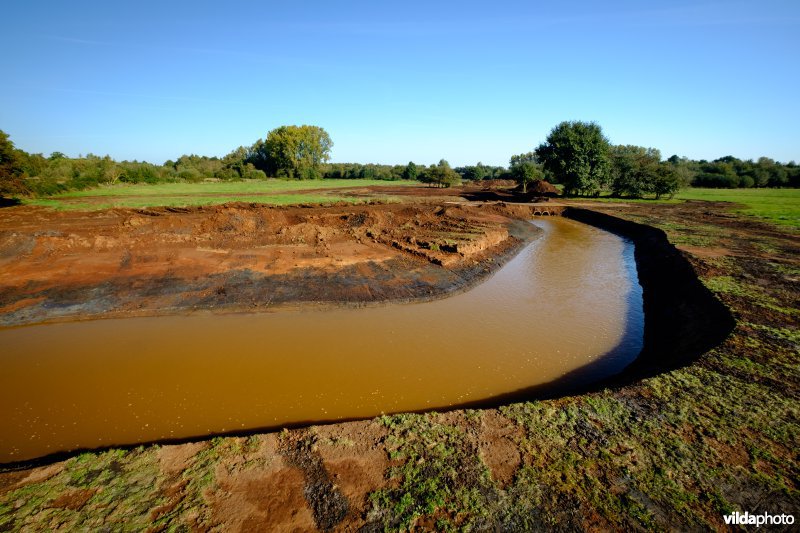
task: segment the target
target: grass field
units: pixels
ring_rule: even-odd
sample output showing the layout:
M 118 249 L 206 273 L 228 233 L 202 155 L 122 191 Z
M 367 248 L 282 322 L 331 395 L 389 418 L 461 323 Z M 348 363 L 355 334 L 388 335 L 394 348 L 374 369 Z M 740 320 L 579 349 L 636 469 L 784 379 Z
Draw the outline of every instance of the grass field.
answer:
M 677 203 L 681 201 L 694 200 L 730 202 L 734 204 L 741 204 L 731 208 L 733 212 L 764 219 L 773 223 L 800 229 L 800 189 L 724 189 L 688 188 L 680 191 L 671 199 L 654 200 L 650 199 L 621 199 L 604 197 L 587 199 L 591 201 L 605 202 L 640 203 Z
M 744 207 L 733 209 L 739 213 L 766 219 L 772 222 L 797 228 L 800 227 L 800 189 L 713 189 L 689 188 L 681 191 L 674 197 L 677 199 L 688 200 L 724 201 L 740 204 Z
M 271 195 L 245 195 L 177 196 L 115 197 L 89 197 L 84 201 L 77 200 L 73 201 L 64 199 L 58 197 L 32 200 L 24 203 L 31 205 L 50 207 L 60 210 L 95 210 L 121 207 L 134 208 L 140 208 L 160 206 L 169 207 L 180 207 L 206 205 L 214 205 L 232 202 L 259 203 L 270 205 L 321 204 L 338 202 L 361 203 L 367 199 L 330 194 L 295 194 L 287 193 Z M 385 200 L 389 197 L 380 197 Z
M 100 209 L 114 207 L 183 206 L 216 204 L 235 201 L 283 205 L 303 203 L 321 203 L 342 201 L 355 202 L 362 201 L 357 198 L 324 192 L 319 189 L 348 189 L 382 185 L 400 186 L 419 185 L 416 181 L 353 180 L 319 180 L 293 181 L 272 179 L 267 181 L 257 180 L 226 182 L 143 184 L 132 185 L 121 184 L 80 191 L 73 191 L 49 197 L 26 200 L 25 204 L 64 209 Z
M 359 202 L 364 199 L 334 193 L 336 189 L 348 189 L 375 186 L 409 186 L 420 185 L 415 181 L 350 180 L 317 180 L 295 181 L 271 179 L 230 182 L 171 183 L 152 185 L 143 184 L 135 185 L 121 184 L 80 191 L 73 191 L 49 197 L 26 200 L 25 204 L 72 210 L 97 209 L 116 207 L 182 206 L 218 204 L 233 201 L 252 202 L 276 205 L 287 205 L 303 203 Z M 800 189 L 716 189 L 688 188 L 680 191 L 673 199 L 645 200 L 618 199 L 605 197 L 584 200 L 601 202 L 646 203 L 675 203 L 688 200 L 723 201 L 741 205 L 732 206 L 732 211 L 800 230 Z M 377 194 L 373 198 L 387 200 L 391 198 Z

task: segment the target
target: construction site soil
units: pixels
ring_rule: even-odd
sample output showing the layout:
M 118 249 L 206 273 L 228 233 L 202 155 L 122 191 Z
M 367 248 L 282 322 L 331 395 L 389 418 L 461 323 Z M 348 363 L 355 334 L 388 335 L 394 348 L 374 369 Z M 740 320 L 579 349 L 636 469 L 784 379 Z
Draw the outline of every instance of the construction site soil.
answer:
M 438 297 L 469 286 L 493 270 L 536 235 L 536 229 L 523 221 L 531 213 L 526 207 L 507 205 L 405 204 L 339 205 L 328 207 L 272 207 L 255 204 L 232 203 L 208 207 L 129 209 L 61 212 L 38 207 L 18 207 L 0 210 L 0 325 L 8 326 L 67 319 L 160 314 L 212 309 L 230 311 L 257 310 L 286 304 L 303 303 L 364 305 L 373 302 L 403 301 Z

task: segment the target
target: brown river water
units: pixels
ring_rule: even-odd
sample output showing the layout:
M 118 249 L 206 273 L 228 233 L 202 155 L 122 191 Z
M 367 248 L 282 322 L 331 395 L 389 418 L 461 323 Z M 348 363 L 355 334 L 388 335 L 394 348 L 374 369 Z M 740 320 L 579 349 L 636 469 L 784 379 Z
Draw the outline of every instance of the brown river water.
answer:
M 535 219 L 545 233 L 487 280 L 468 291 L 436 301 L 362 308 L 280 310 L 258 314 L 212 314 L 100 320 L 0 329 L 0 462 L 20 461 L 62 451 L 235 432 L 309 422 L 370 417 L 383 413 L 442 408 L 488 399 L 549 383 L 566 387 L 597 380 L 619 372 L 637 356 L 642 347 L 643 329 L 642 297 L 633 259 L 633 245 L 616 235 L 564 218 Z

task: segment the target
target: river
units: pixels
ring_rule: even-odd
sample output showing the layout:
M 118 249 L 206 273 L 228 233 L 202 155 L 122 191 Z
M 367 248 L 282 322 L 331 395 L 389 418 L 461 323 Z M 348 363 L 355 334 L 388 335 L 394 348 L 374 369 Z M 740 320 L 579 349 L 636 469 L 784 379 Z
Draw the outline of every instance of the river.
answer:
M 468 291 L 431 302 L 387 305 L 383 307 L 279 310 L 256 314 L 211 314 L 99 320 L 0 329 L 0 421 L 0 462 L 25 460 L 61 451 L 192 437 L 309 422 L 370 417 L 383 413 L 451 407 L 523 391 L 542 385 L 572 386 L 616 374 L 634 359 L 642 348 L 643 326 L 642 296 L 633 259 L 633 245 L 621 237 L 565 218 L 553 217 L 533 221 L 544 233 L 486 281 Z

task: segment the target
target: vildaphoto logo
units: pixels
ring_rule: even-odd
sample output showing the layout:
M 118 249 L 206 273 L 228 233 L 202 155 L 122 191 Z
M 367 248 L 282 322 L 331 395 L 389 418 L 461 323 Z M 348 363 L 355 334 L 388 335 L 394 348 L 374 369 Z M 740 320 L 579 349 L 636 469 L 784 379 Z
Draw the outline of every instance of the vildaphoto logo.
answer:
M 756 514 L 735 512 L 724 516 L 725 525 L 754 525 L 757 527 L 764 525 L 790 525 L 794 524 L 795 520 L 794 516 L 790 514 L 771 515 L 767 513 Z

